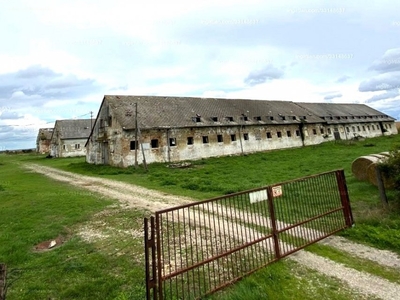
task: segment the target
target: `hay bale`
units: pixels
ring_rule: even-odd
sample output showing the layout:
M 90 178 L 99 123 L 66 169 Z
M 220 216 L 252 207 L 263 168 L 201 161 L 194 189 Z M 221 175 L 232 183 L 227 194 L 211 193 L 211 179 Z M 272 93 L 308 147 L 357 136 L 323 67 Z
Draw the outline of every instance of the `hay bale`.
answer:
M 390 152 L 387 151 L 385 152 L 378 153 L 381 155 L 385 156 L 386 157 L 390 157 Z
M 368 175 L 367 170 L 370 165 L 379 161 L 381 159 L 380 158 L 370 155 L 368 156 L 363 156 L 359 157 L 352 162 L 352 172 L 355 177 L 359 180 L 368 181 Z

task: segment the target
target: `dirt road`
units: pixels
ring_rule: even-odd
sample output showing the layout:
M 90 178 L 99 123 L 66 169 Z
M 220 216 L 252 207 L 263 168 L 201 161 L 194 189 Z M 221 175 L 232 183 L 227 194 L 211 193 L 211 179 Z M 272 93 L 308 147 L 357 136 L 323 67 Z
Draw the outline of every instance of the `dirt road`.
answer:
M 68 183 L 75 186 L 118 200 L 126 207 L 147 209 L 153 212 L 162 209 L 182 204 L 194 202 L 193 199 L 171 195 L 129 184 L 107 179 L 91 177 L 63 171 L 48 167 L 32 164 L 28 164 L 24 166 L 31 171 L 42 174 L 56 180 Z M 386 279 L 367 273 L 358 271 L 328 259 L 306 251 L 300 251 L 288 258 L 326 275 L 335 277 L 347 284 L 352 289 L 363 295 L 377 297 L 381 299 L 400 299 L 400 285 L 389 281 Z M 400 257 L 396 254 L 389 251 L 377 249 L 352 242 L 341 237 L 331 236 L 320 243 L 336 248 L 353 256 L 370 260 L 384 267 L 388 267 L 399 271 L 400 277 Z

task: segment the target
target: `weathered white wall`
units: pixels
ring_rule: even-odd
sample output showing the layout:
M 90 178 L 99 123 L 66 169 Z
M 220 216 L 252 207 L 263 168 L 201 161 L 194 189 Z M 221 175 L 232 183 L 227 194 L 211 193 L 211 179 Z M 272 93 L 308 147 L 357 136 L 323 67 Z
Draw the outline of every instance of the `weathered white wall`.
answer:
M 144 149 L 144 154 L 147 163 L 158 162 L 174 162 L 186 160 L 193 160 L 210 157 L 233 155 L 278 149 L 298 147 L 317 144 L 335 139 L 334 132 L 338 132 L 341 140 L 348 140 L 356 136 L 371 137 L 382 136 L 380 122 L 365 123 L 361 122 L 352 124 L 304 124 L 302 131 L 304 138 L 304 143 L 299 135 L 295 134 L 302 127 L 298 124 L 288 124 L 264 125 L 266 124 L 227 127 L 229 126 L 220 127 L 166 128 L 147 130 L 142 130 L 142 136 L 140 140 Z M 88 144 L 86 158 L 87 162 L 97 164 L 109 163 L 111 165 L 122 167 L 127 167 L 135 164 L 135 150 L 130 149 L 131 141 L 135 140 L 135 131 L 122 129 L 107 106 L 102 105 L 93 132 L 93 137 Z M 384 135 L 396 134 L 397 130 L 394 122 L 382 123 L 386 131 Z M 143 163 L 143 155 L 140 145 L 136 155 L 139 164 Z M 158 148 L 151 148 L 151 139 L 158 139 Z M 176 145 L 170 147 L 169 138 L 176 138 Z M 193 137 L 193 145 L 187 145 L 187 137 Z M 217 137 L 220 133 L 223 137 L 223 142 L 218 142 Z M 236 141 L 231 141 L 231 134 L 236 134 Z M 203 143 L 203 136 L 208 136 L 208 143 Z M 248 133 L 248 140 L 244 139 L 244 133 Z M 267 138 L 267 132 L 271 133 L 271 138 Z M 292 136 L 286 135 L 289 130 Z M 281 132 L 281 137 L 278 137 L 278 132 Z
M 70 157 L 85 156 L 86 154 L 86 148 L 84 147 L 86 142 L 86 139 L 70 139 L 66 140 L 61 140 L 59 146 L 58 145 L 59 151 L 59 156 L 57 157 Z M 80 145 L 80 149 L 75 149 L 75 148 L 76 143 Z M 64 146 L 65 144 L 65 148 L 64 150 Z

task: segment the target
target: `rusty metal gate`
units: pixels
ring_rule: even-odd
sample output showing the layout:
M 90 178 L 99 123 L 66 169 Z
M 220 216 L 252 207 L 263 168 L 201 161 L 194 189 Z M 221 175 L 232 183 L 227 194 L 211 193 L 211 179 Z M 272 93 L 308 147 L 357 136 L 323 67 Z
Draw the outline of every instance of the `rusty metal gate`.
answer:
M 197 299 L 220 289 L 265 266 L 354 224 L 343 169 L 329 172 L 233 194 L 158 211 L 149 219 L 145 219 L 145 236 L 146 282 L 147 299 Z

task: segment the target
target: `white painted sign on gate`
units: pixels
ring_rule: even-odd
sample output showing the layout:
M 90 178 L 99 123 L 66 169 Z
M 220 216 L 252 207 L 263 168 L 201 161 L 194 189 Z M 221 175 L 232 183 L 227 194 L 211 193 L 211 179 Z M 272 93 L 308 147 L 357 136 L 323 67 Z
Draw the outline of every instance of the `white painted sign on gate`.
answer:
M 255 192 L 249 193 L 250 201 L 250 203 L 254 203 L 262 201 L 268 200 L 267 190 L 260 190 Z

